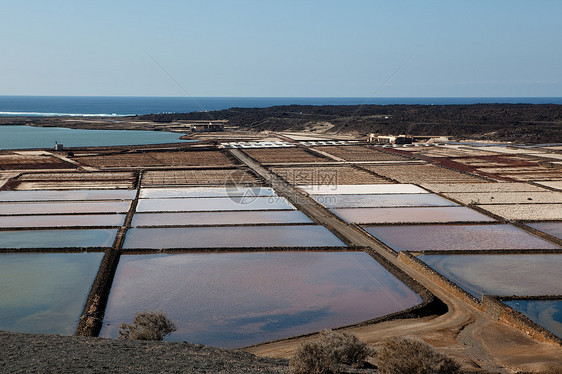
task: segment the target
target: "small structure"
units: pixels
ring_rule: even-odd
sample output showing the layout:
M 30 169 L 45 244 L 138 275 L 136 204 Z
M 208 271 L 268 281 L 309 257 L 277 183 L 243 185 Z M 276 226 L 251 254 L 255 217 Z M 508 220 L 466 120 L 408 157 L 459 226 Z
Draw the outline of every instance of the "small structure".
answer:
M 56 140 L 55 143 L 54 150 L 57 151 L 62 151 L 64 148 L 63 144 L 59 144 Z
M 400 135 L 396 136 L 392 135 L 383 136 L 374 134 L 369 134 L 369 140 L 368 138 L 369 143 L 384 144 L 412 144 L 414 139 L 413 136 L 407 135 Z
M 189 125 L 191 133 L 192 132 L 220 132 L 224 131 L 224 122 L 220 121 L 222 122 L 207 122 L 193 123 Z

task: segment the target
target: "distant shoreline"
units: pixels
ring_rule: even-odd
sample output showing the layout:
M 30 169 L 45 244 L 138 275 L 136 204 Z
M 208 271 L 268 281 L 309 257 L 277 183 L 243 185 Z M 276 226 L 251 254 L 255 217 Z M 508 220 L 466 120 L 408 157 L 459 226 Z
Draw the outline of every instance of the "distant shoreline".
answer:
M 181 127 L 191 121 L 214 120 L 227 120 L 229 127 L 247 131 L 259 132 L 264 131 L 281 132 L 286 131 L 336 135 L 341 134 L 350 134 L 362 137 L 369 133 L 388 134 L 407 134 L 419 136 L 446 136 L 455 139 L 498 141 L 505 141 L 530 144 L 553 143 L 562 143 L 562 104 L 502 104 L 438 105 L 398 105 L 287 105 L 262 108 L 234 108 L 205 112 L 151 114 L 112 118 L 104 117 L 44 117 L 30 116 L 0 117 L 0 125 L 12 124 L 45 127 L 58 127 L 88 129 L 145 130 L 182 132 Z

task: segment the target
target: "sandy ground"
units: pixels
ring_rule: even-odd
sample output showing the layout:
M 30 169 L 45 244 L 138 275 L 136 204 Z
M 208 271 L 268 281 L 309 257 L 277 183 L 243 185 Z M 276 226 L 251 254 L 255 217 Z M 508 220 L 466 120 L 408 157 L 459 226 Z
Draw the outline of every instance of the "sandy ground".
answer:
M 562 204 L 508 204 L 506 205 L 477 205 L 482 209 L 509 220 L 526 220 L 530 221 L 535 220 L 562 220 Z
M 469 193 L 492 192 L 537 192 L 546 191 L 548 190 L 527 183 L 515 182 L 513 183 L 488 183 L 484 184 L 480 183 L 461 183 L 439 184 L 428 184 L 424 183 L 420 185 L 434 192 L 441 193 L 449 192 L 452 193 Z
M 466 204 L 476 203 L 477 204 L 526 204 L 549 203 L 562 203 L 562 192 L 547 191 L 545 192 L 486 192 L 464 193 L 445 193 L 445 196 L 456 200 Z
M 551 365 L 562 366 L 562 347 L 551 343 L 542 343 L 511 327 L 490 319 L 473 307 L 461 301 L 447 291 L 429 281 L 421 274 L 411 269 L 411 275 L 426 286 L 430 285 L 431 291 L 448 305 L 449 311 L 442 316 L 390 321 L 368 326 L 345 329 L 374 347 L 382 340 L 397 336 L 406 336 L 419 338 L 432 345 L 440 352 L 449 355 L 462 363 L 464 369 L 505 373 L 523 371 L 539 371 Z M 251 353 L 265 357 L 289 358 L 302 341 L 311 338 L 301 338 L 262 345 L 245 349 Z
M 307 203 L 305 199 L 300 199 L 298 208 L 345 237 L 354 245 L 370 247 L 396 266 L 404 271 L 424 286 L 437 297 L 447 304 L 449 311 L 442 316 L 417 319 L 399 320 L 348 329 L 353 333 L 373 346 L 385 338 L 397 336 L 408 336 L 417 337 L 437 347 L 438 350 L 459 360 L 465 369 L 482 369 L 488 371 L 505 373 L 521 371 L 535 371 L 540 370 L 552 364 L 562 366 L 562 347 L 555 344 L 538 342 L 516 329 L 501 323 L 496 322 L 471 305 L 461 300 L 446 289 L 385 251 L 374 239 L 358 234 L 357 229 L 347 225 L 326 214 L 314 204 Z M 307 338 L 297 338 L 256 346 L 245 350 L 251 353 L 265 357 L 289 358 L 301 342 Z M 238 150 L 231 150 L 232 154 L 246 164 L 265 179 L 272 178 L 271 173 Z M 288 185 L 280 185 L 276 192 L 281 196 L 296 194 L 295 189 Z

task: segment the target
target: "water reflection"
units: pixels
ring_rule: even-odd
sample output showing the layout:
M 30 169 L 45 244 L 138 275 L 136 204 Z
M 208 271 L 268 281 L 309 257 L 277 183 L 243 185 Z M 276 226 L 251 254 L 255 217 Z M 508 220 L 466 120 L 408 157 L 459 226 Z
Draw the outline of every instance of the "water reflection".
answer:
M 78 229 L 76 230 L 30 230 L 8 231 L 0 231 L 0 248 L 81 248 L 112 247 L 117 231 L 116 229 Z
M 301 226 L 249 226 L 213 227 L 165 228 L 133 228 L 128 231 L 124 245 L 124 249 L 195 248 L 240 248 L 249 247 L 253 248 L 260 247 L 310 247 L 333 246 L 344 246 L 346 245 L 327 229 L 322 226 L 307 225 Z
M 538 230 L 561 239 L 562 239 L 562 222 L 541 222 L 539 223 L 527 223 L 527 225 Z
M 479 298 L 484 294 L 488 294 L 505 296 L 514 295 L 522 296 L 562 294 L 562 255 L 548 255 L 535 254 L 531 255 L 423 255 L 418 258 L 471 294 Z
M 59 202 L 55 203 L 49 202 L 28 202 L 12 203 L 0 203 L 0 215 L 21 215 L 44 214 L 62 214 L 85 213 L 123 213 L 129 211 L 130 202 L 126 201 L 115 202 L 111 201 L 90 201 L 86 202 Z
M 309 223 L 313 222 L 308 217 L 301 212 L 297 211 L 232 211 L 230 212 L 205 212 L 201 213 L 197 212 L 191 213 L 139 213 L 134 215 L 132 223 L 132 227 L 145 226 L 177 226 L 200 225 L 239 225 L 254 224 Z
M 108 214 L 86 215 L 43 215 L 21 216 L 0 216 L 0 228 L 30 228 L 53 227 L 101 227 L 105 226 L 112 227 L 123 225 L 125 218 L 125 214 Z
M 296 252 L 268 253 L 253 253 L 149 255 L 126 255 L 121 257 L 106 311 L 102 336 L 116 337 L 120 322 L 131 321 L 136 311 L 162 309 L 178 326 L 178 331 L 169 336 L 169 340 L 194 342 L 229 348 L 233 348 L 359 322 L 408 308 L 421 302 L 419 297 L 367 255 L 361 252 Z
M 91 200 L 131 200 L 135 198 L 136 192 L 135 190 L 68 190 L 64 191 L 0 191 L 0 201 L 21 201 L 68 201 Z
M 391 226 L 364 226 L 364 229 L 396 251 L 456 250 L 519 249 L 554 249 L 559 247 L 508 224 L 500 224 L 498 225 L 413 225 Z
M 495 220 L 466 207 L 425 207 L 421 208 L 413 207 L 408 208 L 349 208 L 331 209 L 334 213 L 346 221 L 352 223 L 395 223 L 440 222 L 490 222 Z
M 455 203 L 434 194 L 363 194 L 335 195 L 328 194 L 324 195 L 314 195 L 311 197 L 327 208 L 378 207 L 408 207 L 437 206 L 458 206 Z
M 99 266 L 103 253 L 55 253 L 51 254 L 37 253 L 5 253 L 0 255 L 0 319 L 0 330 L 18 332 L 72 335 L 75 329 L 88 293 Z
M 184 188 L 142 188 L 140 194 L 140 198 L 146 199 L 149 198 L 155 199 L 174 198 L 194 198 L 217 197 L 239 197 L 276 196 L 272 188 L 268 187 L 188 187 Z
M 505 304 L 525 315 L 534 322 L 543 327 L 562 339 L 562 300 L 512 300 L 508 301 L 504 301 Z
M 252 210 L 292 210 L 296 209 L 285 199 L 280 197 L 250 197 L 214 198 L 196 198 L 174 199 L 140 199 L 137 208 L 137 212 L 178 212 L 201 211 L 219 211 Z

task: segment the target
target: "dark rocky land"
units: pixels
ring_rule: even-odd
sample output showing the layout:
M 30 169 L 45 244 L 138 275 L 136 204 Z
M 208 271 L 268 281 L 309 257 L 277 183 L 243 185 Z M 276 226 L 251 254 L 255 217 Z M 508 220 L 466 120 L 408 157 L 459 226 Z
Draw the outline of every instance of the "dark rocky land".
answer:
M 265 108 L 235 108 L 211 112 L 164 114 L 155 114 L 135 117 L 141 120 L 148 120 L 156 122 L 167 122 L 186 120 L 226 119 L 232 125 L 245 129 L 259 131 L 303 131 L 308 130 L 325 132 L 334 134 L 355 133 L 363 135 L 369 133 L 392 134 L 407 134 L 421 136 L 446 136 L 482 140 L 509 141 L 521 143 L 553 143 L 562 142 L 562 105 L 504 104 L 477 104 L 475 105 L 379 105 L 305 106 L 294 105 Z
M 508 141 L 527 144 L 562 143 L 562 105 L 545 104 L 475 104 L 473 105 L 352 105 L 330 106 L 309 106 L 295 105 L 264 108 L 236 108 L 207 112 L 153 114 L 129 117 L 113 118 L 9 117 L 0 118 L 0 124 L 10 124 L 91 129 L 113 129 L 170 130 L 180 124 L 196 120 L 228 120 L 228 126 L 251 131 L 306 131 L 334 136 L 351 134 L 363 137 L 367 133 L 390 134 L 407 134 L 417 136 L 447 136 L 453 139 L 468 140 Z

